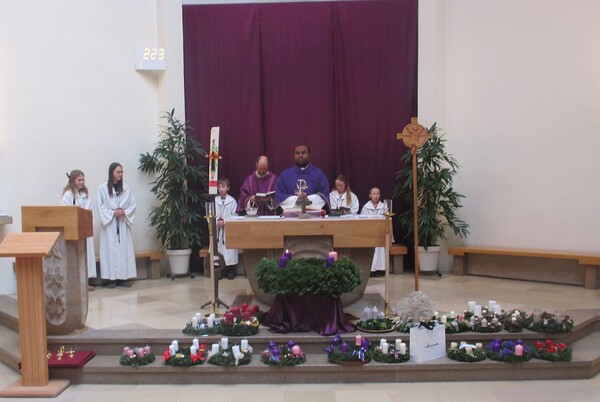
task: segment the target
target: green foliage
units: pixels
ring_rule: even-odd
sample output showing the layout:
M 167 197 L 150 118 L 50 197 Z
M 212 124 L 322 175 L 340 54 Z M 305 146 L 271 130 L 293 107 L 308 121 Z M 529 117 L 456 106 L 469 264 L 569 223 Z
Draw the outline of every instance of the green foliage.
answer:
M 395 329 L 396 324 L 391 319 L 387 318 L 379 318 L 375 319 L 369 319 L 365 321 L 359 321 L 357 325 L 358 330 L 369 331 L 390 331 Z
M 419 244 L 426 248 L 430 246 L 438 245 L 439 239 L 446 239 L 445 231 L 448 226 L 458 237 L 468 237 L 468 224 L 457 216 L 457 210 L 462 207 L 461 200 L 464 196 L 453 190 L 453 181 L 459 169 L 459 165 L 452 155 L 447 153 L 445 146 L 446 140 L 442 134 L 438 134 L 438 128 L 435 122 L 427 131 L 434 136 L 424 144 L 417 152 L 417 168 Z M 413 175 L 411 150 L 409 149 L 401 158 L 401 162 L 406 166 L 396 174 L 396 179 L 400 183 L 394 188 L 393 195 L 404 198 L 410 207 L 399 215 L 400 226 L 407 230 L 409 235 L 414 233 L 413 192 Z
M 448 358 L 458 361 L 471 363 L 476 362 L 482 361 L 486 359 L 486 351 L 483 350 L 473 349 L 468 352 L 466 348 L 456 348 L 448 350 L 447 354 Z
M 149 215 L 150 225 L 156 229 L 156 235 L 165 249 L 184 249 L 190 247 L 200 246 L 200 233 L 198 228 L 202 218 L 201 209 L 202 201 L 206 199 L 203 191 L 206 187 L 207 174 L 204 170 L 202 162 L 206 153 L 199 143 L 188 135 L 189 127 L 174 116 L 174 109 L 169 112 L 165 112 L 163 117 L 166 121 L 166 125 L 162 126 L 158 141 L 152 153 L 140 154 L 138 170 L 156 176 L 155 180 L 150 183 L 151 187 L 150 191 L 156 195 L 159 205 L 152 208 Z
M 337 297 L 352 290 L 361 283 L 360 271 L 356 264 L 345 256 L 337 261 L 333 267 L 326 267 L 324 259 L 312 258 L 297 258 L 289 260 L 285 268 L 279 268 L 277 260 L 263 258 L 257 267 L 256 274 L 259 288 L 269 294 L 283 294 L 316 295 Z

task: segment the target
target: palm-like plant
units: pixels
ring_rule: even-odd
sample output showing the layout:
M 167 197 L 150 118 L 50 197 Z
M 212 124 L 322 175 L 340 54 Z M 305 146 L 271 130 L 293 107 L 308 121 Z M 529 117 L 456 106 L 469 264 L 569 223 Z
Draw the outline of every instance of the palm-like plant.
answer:
M 459 170 L 459 165 L 452 155 L 447 153 L 445 149 L 446 140 L 443 135 L 438 133 L 438 128 L 435 122 L 427 131 L 434 136 L 417 151 L 418 212 L 419 234 L 419 245 L 425 248 L 436 245 L 440 239 L 446 240 L 445 231 L 448 226 L 458 237 L 468 237 L 468 224 L 457 216 L 457 210 L 462 207 L 461 200 L 464 196 L 453 190 L 453 180 Z M 401 183 L 395 187 L 393 194 L 404 198 L 410 207 L 399 215 L 400 226 L 408 231 L 408 236 L 414 232 L 413 197 L 413 170 L 411 160 L 412 159 L 410 148 L 400 159 L 406 166 L 396 174 L 396 180 Z
M 156 235 L 164 248 L 174 250 L 195 247 L 199 247 L 201 238 L 199 228 L 202 217 L 200 206 L 205 198 L 202 191 L 206 186 L 207 173 L 203 169 L 202 162 L 206 153 L 199 143 L 188 135 L 189 127 L 174 116 L 174 109 L 162 116 L 166 121 L 159 135 L 159 139 L 152 153 L 140 154 L 140 164 L 138 168 L 142 172 L 156 175 L 155 180 L 149 183 L 153 186 L 150 190 L 158 199 L 159 205 L 152 208 L 149 215 L 150 225 L 156 229 Z

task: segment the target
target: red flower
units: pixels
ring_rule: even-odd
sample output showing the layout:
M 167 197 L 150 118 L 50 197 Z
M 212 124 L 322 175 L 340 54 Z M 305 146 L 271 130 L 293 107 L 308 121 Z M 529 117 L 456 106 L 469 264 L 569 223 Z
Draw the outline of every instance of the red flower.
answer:
M 171 356 L 169 351 L 168 349 L 163 352 L 164 361 L 167 362 L 169 361 Z
M 559 350 L 564 350 L 562 349 L 566 348 L 567 345 L 565 343 L 562 343 L 558 344 L 558 347 L 561 349 Z
M 550 347 L 550 351 L 553 353 L 555 353 L 557 350 L 556 346 L 552 345 Z
M 537 341 L 535 347 L 536 345 L 536 349 L 538 349 L 538 350 L 542 348 L 543 346 L 543 345 L 541 341 Z
M 546 342 L 546 346 L 548 347 L 552 346 L 552 344 L 551 340 L 547 339 Z

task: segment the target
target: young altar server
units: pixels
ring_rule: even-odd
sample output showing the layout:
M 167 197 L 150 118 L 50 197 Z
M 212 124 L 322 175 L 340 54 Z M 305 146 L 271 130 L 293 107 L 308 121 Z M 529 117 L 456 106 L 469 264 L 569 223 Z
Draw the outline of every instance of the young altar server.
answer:
M 238 262 L 238 249 L 229 249 L 226 247 L 225 224 L 225 219 L 236 214 L 237 202 L 227 193 L 230 189 L 230 179 L 223 177 L 218 180 L 217 187 L 218 195 L 215 199 L 216 232 L 217 248 L 223 259 L 225 267 L 219 274 L 219 280 L 225 276 L 229 279 L 235 279 L 235 266 Z
M 89 210 L 93 212 L 91 200 L 87 186 L 85 184 L 85 177 L 82 171 L 76 169 L 67 174 L 68 182 L 63 191 L 62 204 L 66 206 L 77 206 Z M 96 269 L 96 264 L 94 243 L 93 236 L 91 236 L 86 239 L 87 251 L 87 264 L 88 278 L 94 278 L 97 276 Z M 95 287 L 88 285 L 88 291 L 93 291 Z
M 131 287 L 129 279 L 137 276 L 135 256 L 131 232 L 131 228 L 135 218 L 136 202 L 128 185 L 123 182 L 123 166 L 115 161 L 109 167 L 108 180 L 99 186 L 97 204 L 101 220 L 100 243 L 100 269 L 102 278 L 109 281 L 108 288 L 115 288 L 116 286 Z
M 387 211 L 387 207 L 384 203 L 380 201 L 381 193 L 379 188 L 375 187 L 370 190 L 369 195 L 370 200 L 363 207 L 360 214 L 367 215 L 384 215 Z M 385 273 L 385 247 L 376 247 L 375 250 L 371 270 L 371 277 L 378 276 L 383 276 Z
M 357 214 L 359 209 L 359 202 L 357 197 L 351 190 L 347 178 L 343 175 L 339 175 L 335 181 L 335 186 L 329 195 L 330 207 L 332 211 L 336 210 L 348 214 Z

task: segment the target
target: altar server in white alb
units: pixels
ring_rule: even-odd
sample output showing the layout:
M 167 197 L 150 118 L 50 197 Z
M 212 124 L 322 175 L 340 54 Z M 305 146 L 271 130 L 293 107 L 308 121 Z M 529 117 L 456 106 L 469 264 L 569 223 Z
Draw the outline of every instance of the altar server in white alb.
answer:
M 331 210 L 339 212 L 343 214 L 350 214 L 354 215 L 358 213 L 359 207 L 359 202 L 357 196 L 352 192 L 347 178 L 343 175 L 339 175 L 335 181 L 335 188 L 333 188 L 329 196 Z
M 83 171 L 75 169 L 71 171 L 67 176 L 69 180 L 63 191 L 62 204 L 66 206 L 75 206 L 89 210 L 93 212 L 91 198 L 89 195 L 89 191 L 85 183 L 85 177 Z M 93 236 L 91 236 L 86 239 L 87 252 L 87 266 L 88 278 L 94 278 L 97 276 L 96 269 L 96 264 L 94 243 Z M 88 291 L 93 291 L 94 287 L 88 285 Z
M 136 268 L 135 255 L 131 233 L 131 227 L 134 221 L 136 208 L 136 202 L 128 185 L 123 182 L 123 166 L 115 161 L 109 166 L 108 180 L 99 187 L 97 203 L 101 220 L 100 243 L 100 270 L 102 279 L 109 280 L 108 287 L 113 289 L 117 286 L 132 287 L 128 279 L 136 277 Z
M 384 203 L 380 201 L 381 193 L 379 188 L 375 187 L 370 190 L 369 195 L 370 200 L 363 207 L 361 211 L 361 215 L 383 215 L 388 211 L 387 207 Z M 385 273 L 385 247 L 376 247 L 375 250 L 371 270 L 371 277 L 378 276 L 383 276 Z
M 225 219 L 230 217 L 236 215 L 237 203 L 235 199 L 228 194 L 230 187 L 230 180 L 224 176 L 218 180 L 217 190 L 219 195 L 215 198 L 215 208 L 216 224 L 217 228 L 216 233 L 217 248 L 224 260 L 225 268 L 219 274 L 219 279 L 226 277 L 229 279 L 235 279 L 235 267 L 238 263 L 238 249 L 227 249 L 226 244 Z

